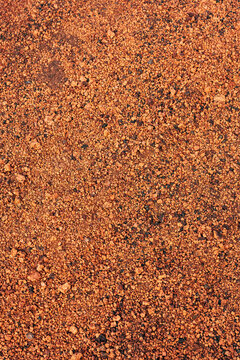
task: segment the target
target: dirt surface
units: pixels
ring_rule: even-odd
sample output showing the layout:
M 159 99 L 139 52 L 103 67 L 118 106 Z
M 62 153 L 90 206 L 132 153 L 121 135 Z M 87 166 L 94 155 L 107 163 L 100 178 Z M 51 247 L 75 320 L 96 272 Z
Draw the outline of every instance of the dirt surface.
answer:
M 213 360 L 240 359 L 239 309 L 240 293 L 239 254 L 240 250 L 239 193 L 240 144 L 239 139 L 239 2 L 227 0 L 188 1 L 94 1 L 15 1 L 0 1 L 0 87 L 0 297 L 0 359 L 22 360 L 51 359 L 145 359 L 156 360 L 206 359 Z

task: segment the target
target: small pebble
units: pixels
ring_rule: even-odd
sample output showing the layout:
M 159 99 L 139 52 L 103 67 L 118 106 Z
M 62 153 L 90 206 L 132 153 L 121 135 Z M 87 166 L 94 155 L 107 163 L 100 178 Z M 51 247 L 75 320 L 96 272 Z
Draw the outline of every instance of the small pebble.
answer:
M 72 325 L 73 326 L 70 326 L 69 330 L 71 333 L 75 335 L 76 333 L 77 335 L 78 329 L 76 327 Z
M 15 176 L 17 181 L 21 183 L 23 183 L 25 180 L 25 176 L 24 176 L 20 174 L 16 174 Z
M 6 172 L 10 172 L 11 171 L 11 167 L 9 163 L 5 165 L 4 168 L 5 173 Z
M 46 116 L 45 116 L 44 120 L 47 125 L 53 125 L 54 124 L 53 117 L 53 116 L 48 115 Z
M 80 78 L 79 78 L 81 82 L 83 82 L 87 81 L 87 78 L 84 76 L 80 76 Z
M 220 94 L 219 94 L 214 97 L 214 101 L 217 102 L 221 103 L 225 102 L 225 96 Z
M 28 280 L 33 281 L 38 281 L 40 279 L 40 275 L 39 272 L 35 271 L 33 272 L 28 276 Z
M 32 340 L 34 337 L 33 333 L 30 332 L 26 334 L 26 338 L 29 340 Z
M 65 293 L 70 290 L 71 287 L 69 283 L 67 282 L 62 285 L 58 287 L 58 290 L 63 293 Z
M 113 37 L 114 39 L 115 33 L 113 31 L 109 30 L 107 32 L 108 37 L 112 39 Z
M 40 150 L 41 148 L 41 146 L 36 139 L 30 142 L 30 148 L 34 150 Z
M 78 360 L 82 359 L 82 354 L 80 353 L 76 353 L 74 354 L 73 354 L 70 360 Z
M 114 317 L 113 316 L 113 320 L 116 322 L 119 322 L 121 319 L 122 318 L 118 315 Z
M 17 251 L 14 247 L 11 251 L 11 252 L 10 256 L 13 257 L 15 257 L 17 255 Z

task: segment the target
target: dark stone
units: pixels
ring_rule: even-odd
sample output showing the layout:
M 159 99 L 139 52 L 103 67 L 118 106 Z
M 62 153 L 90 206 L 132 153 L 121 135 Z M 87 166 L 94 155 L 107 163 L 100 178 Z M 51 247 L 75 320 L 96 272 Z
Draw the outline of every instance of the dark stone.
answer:
M 34 287 L 33 286 L 29 286 L 29 291 L 30 293 L 34 293 Z
M 98 341 L 96 342 L 103 343 L 105 344 L 107 341 L 105 334 L 100 334 L 98 338 L 96 340 Z
M 178 341 L 179 344 L 181 344 L 185 342 L 186 341 L 186 337 L 181 338 L 181 336 Z

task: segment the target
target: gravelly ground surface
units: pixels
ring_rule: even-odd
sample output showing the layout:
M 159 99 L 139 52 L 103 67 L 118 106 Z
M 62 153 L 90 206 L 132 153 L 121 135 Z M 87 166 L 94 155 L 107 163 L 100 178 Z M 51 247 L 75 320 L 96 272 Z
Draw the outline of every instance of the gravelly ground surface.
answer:
M 239 255 L 240 233 L 239 210 L 239 29 L 239 3 L 235 1 L 94 1 L 16 1 L 0 1 L 0 236 L 0 303 L 0 359 L 71 359 L 156 359 L 182 360 L 206 359 L 213 360 L 240 359 L 239 314 Z

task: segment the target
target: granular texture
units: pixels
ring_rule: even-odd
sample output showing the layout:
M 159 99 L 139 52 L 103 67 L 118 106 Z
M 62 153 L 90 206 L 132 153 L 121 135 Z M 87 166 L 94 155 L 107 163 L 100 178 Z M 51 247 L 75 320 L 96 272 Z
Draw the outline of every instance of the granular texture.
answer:
M 239 79 L 239 2 L 228 0 L 120 0 L 66 0 L 0 0 L 0 15 L 0 245 L 0 359 L 33 360 L 125 359 L 142 360 L 215 360 L 240 359 L 239 309 L 240 291 L 239 255 L 240 250 L 239 187 L 240 144 L 239 139 Z

